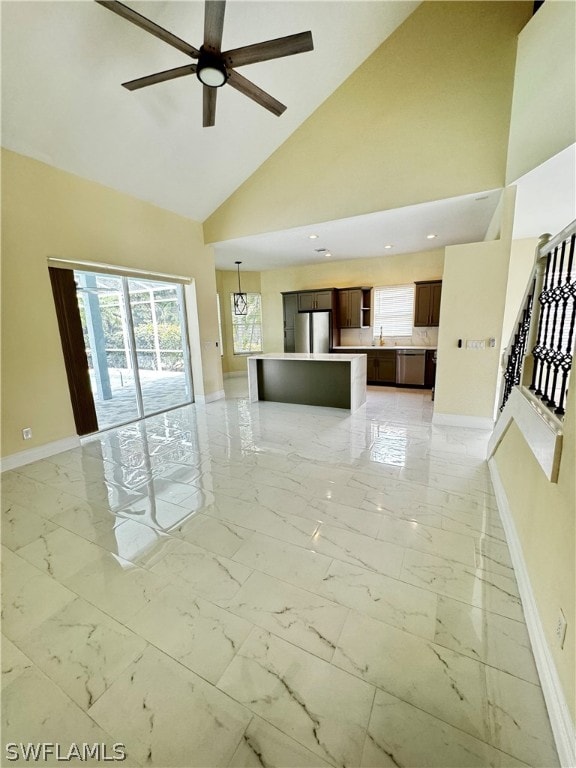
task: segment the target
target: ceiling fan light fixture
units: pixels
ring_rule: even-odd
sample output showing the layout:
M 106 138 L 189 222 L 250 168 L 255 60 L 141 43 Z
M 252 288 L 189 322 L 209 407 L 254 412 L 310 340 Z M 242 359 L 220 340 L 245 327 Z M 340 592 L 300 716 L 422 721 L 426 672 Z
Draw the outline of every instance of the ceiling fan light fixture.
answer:
M 220 87 L 224 85 L 228 78 L 228 73 L 220 57 L 205 51 L 201 49 L 196 72 L 198 80 L 208 87 Z
M 314 49 L 312 35 L 310 31 L 285 36 L 222 52 L 221 48 L 225 8 L 227 0 L 205 0 L 204 27 L 204 42 L 199 49 L 170 32 L 118 0 L 96 0 L 97 3 L 195 60 L 199 64 L 188 64 L 122 83 L 124 87 L 131 91 L 196 73 L 197 79 L 203 84 L 203 127 L 212 127 L 215 123 L 217 89 L 227 84 L 279 117 L 286 110 L 286 106 L 236 71 L 237 67 L 303 53 Z

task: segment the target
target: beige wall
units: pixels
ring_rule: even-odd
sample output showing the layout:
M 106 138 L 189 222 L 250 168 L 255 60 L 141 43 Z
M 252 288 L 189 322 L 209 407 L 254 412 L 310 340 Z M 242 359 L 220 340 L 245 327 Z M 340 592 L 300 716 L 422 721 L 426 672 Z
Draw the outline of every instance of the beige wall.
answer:
M 283 351 L 283 314 L 281 292 L 319 288 L 337 288 L 357 286 L 372 287 L 376 286 L 402 284 L 418 280 L 437 279 L 442 277 L 444 258 L 443 248 L 425 252 L 402 255 L 388 255 L 375 258 L 352 260 L 345 260 L 287 269 L 262 272 L 260 276 L 265 326 L 264 348 L 266 352 Z
M 9 151 L 2 151 L 2 456 L 76 435 L 47 265 L 48 257 L 106 263 L 133 268 L 193 277 L 196 282 L 204 381 L 195 381 L 195 389 L 208 395 L 222 389 L 220 358 L 215 343 L 218 337 L 214 264 L 211 249 L 204 246 L 201 225 L 138 200 Z M 22 427 L 32 427 L 34 437 L 24 443 L 21 434 Z
M 575 638 L 576 616 L 575 572 L 576 554 L 575 510 L 576 506 L 576 483 L 574 472 L 576 465 L 576 391 L 573 386 L 567 405 L 561 465 L 557 484 L 548 482 L 540 466 L 516 425 L 511 425 L 496 452 L 495 459 L 518 534 L 547 643 L 553 657 L 573 720 L 576 719 L 576 642 Z M 555 635 L 555 628 L 560 609 L 567 619 L 567 633 L 564 648 L 560 650 Z
M 438 360 L 434 417 L 471 417 L 477 425 L 489 427 L 495 416 L 501 380 L 500 359 L 508 341 L 503 335 L 516 193 L 515 186 L 504 189 L 498 210 L 499 222 L 492 222 L 491 226 L 499 232 L 499 240 L 446 247 L 438 348 Z M 486 348 L 478 349 L 466 347 L 466 340 L 483 340 Z M 488 341 L 492 337 L 495 341 L 494 347 L 490 347 Z M 458 347 L 458 339 L 462 339 L 462 347 Z
M 231 295 L 238 290 L 238 272 L 218 270 L 216 275 L 217 290 L 220 298 L 223 348 L 222 367 L 223 373 L 247 372 L 246 355 L 234 355 L 233 349 Z M 261 293 L 260 273 L 241 270 L 241 287 L 243 292 L 252 292 Z M 263 321 L 263 332 L 267 333 L 267 323 Z
M 517 35 L 529 18 L 532 4 L 527 2 L 424 2 L 315 112 L 204 224 L 206 243 L 253 234 L 409 205 L 503 186 L 504 182 Z
M 440 414 L 472 417 L 476 419 L 493 419 L 494 415 L 496 394 L 499 382 L 499 366 L 502 338 L 502 328 L 508 269 L 509 252 L 501 241 L 446 247 L 438 348 L 438 361 L 435 402 L 435 415 Z M 467 340 L 486 340 L 486 349 L 478 350 L 465 348 Z M 489 349 L 487 341 L 491 337 L 496 338 L 496 346 Z M 458 348 L 458 339 L 463 339 L 463 348 Z
M 511 183 L 527 172 L 535 168 L 576 141 L 576 5 L 573 1 L 556 0 L 543 4 L 519 35 L 507 165 L 507 183 Z

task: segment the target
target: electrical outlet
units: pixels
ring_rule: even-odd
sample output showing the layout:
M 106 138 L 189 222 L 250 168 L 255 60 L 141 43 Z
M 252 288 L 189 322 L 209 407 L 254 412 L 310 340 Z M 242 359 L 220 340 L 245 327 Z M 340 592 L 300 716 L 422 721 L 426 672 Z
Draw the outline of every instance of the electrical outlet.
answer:
M 32 429 L 30 428 L 26 428 L 22 429 L 22 436 L 24 440 L 27 440 L 32 438 Z
M 560 610 L 557 621 L 556 628 L 556 634 L 558 645 L 562 649 L 564 644 L 566 633 L 567 626 L 567 622 L 562 610 Z

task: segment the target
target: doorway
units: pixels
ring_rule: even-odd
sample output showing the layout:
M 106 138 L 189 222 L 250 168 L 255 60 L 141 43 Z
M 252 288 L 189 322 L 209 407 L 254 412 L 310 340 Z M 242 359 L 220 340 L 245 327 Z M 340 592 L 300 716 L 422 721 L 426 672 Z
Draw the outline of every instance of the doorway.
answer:
M 193 402 L 193 393 L 183 291 L 180 284 L 146 279 L 74 270 L 76 293 L 87 359 L 91 390 L 97 417 L 98 430 L 107 429 Z

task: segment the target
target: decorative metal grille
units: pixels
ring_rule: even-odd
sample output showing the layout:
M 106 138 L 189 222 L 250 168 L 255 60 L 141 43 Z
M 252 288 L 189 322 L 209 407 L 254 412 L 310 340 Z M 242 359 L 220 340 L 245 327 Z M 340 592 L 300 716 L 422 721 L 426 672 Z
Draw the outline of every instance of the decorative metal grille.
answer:
M 573 349 L 576 332 L 576 221 L 552 239 L 547 238 L 538 251 L 539 256 L 530 286 L 527 292 L 507 359 L 500 411 L 504 408 L 514 386 L 528 383 L 529 371 L 523 372 L 525 355 L 532 357 L 531 379 L 527 388 L 542 401 L 543 405 L 561 419 L 564 415 L 571 369 L 573 362 Z
M 514 386 L 520 384 L 521 381 L 522 369 L 530 328 L 536 282 L 536 277 L 534 276 L 519 319 L 516 332 L 510 350 L 505 371 L 503 375 L 504 383 L 500 409 L 502 411 Z
M 573 360 L 572 354 L 576 316 L 576 272 L 575 255 L 576 233 L 572 225 L 572 232 L 549 250 L 546 256 L 546 268 L 543 287 L 539 297 L 540 309 L 536 344 L 532 351 L 534 362 L 532 378 L 529 388 L 543 403 L 559 417 L 564 417 L 569 378 Z

